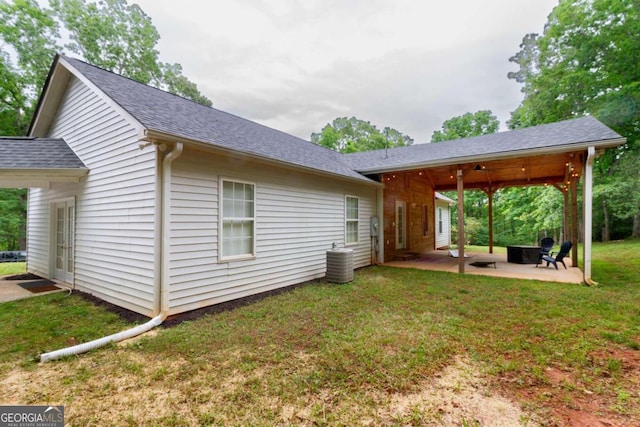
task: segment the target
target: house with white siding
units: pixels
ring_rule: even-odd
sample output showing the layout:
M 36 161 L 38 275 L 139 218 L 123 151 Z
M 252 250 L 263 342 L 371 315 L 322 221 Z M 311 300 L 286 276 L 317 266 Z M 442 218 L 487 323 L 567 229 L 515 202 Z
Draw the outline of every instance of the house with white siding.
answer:
M 436 191 L 435 196 L 435 249 L 445 249 L 450 247 L 452 243 L 451 240 L 451 207 L 456 203 L 452 199 Z
M 618 145 L 625 140 L 592 117 L 509 133 L 471 141 L 461 149 L 453 143 L 424 144 L 375 152 L 343 155 L 223 111 L 201 105 L 72 58 L 55 57 L 27 137 L 0 140 L 0 186 L 30 187 L 28 202 L 28 271 L 65 283 L 117 305 L 147 316 L 176 314 L 324 277 L 326 273 L 326 252 L 334 246 L 352 249 L 354 268 L 382 263 L 405 251 L 426 252 L 448 244 L 449 202 L 438 197 L 435 190 L 452 190 L 467 182 L 470 188 L 496 189 L 502 184 L 498 175 L 472 174 L 478 163 L 502 162 L 531 165 L 532 171 L 519 181 L 512 177 L 503 184 L 530 185 L 564 180 L 567 158 L 581 171 L 588 160 L 582 155 L 588 147 L 604 148 Z M 545 156 L 545 168 L 536 167 L 538 156 Z M 561 161 L 561 173 L 550 167 Z

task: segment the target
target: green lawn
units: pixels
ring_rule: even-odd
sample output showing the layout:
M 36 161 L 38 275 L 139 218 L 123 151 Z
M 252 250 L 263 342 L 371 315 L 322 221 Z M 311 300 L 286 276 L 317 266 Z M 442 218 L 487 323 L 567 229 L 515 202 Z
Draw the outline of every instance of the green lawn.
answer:
M 338 285 L 319 282 L 230 311 L 187 322 L 126 347 L 110 348 L 41 366 L 32 361 L 36 354 L 110 333 L 125 326 L 121 320 L 73 295 L 59 294 L 0 304 L 0 378 L 6 378 L 19 366 L 31 380 L 46 376 L 49 390 L 25 392 L 22 403 L 65 403 L 73 425 L 98 424 L 104 407 L 87 408 L 88 402 L 109 402 L 124 411 L 114 423 L 122 425 L 264 425 L 283 424 L 282 408 L 304 408 L 304 418 L 295 418 L 284 424 L 353 425 L 368 419 L 373 425 L 390 422 L 377 412 L 385 397 L 412 395 L 459 355 L 480 365 L 495 390 L 511 396 L 529 410 L 553 420 L 550 406 L 574 406 L 587 395 L 597 397 L 609 415 L 634 423 L 640 420 L 639 372 L 625 357 L 637 356 L 640 345 L 640 240 L 594 245 L 593 269 L 597 287 L 381 267 L 360 269 L 351 284 Z M 438 415 L 415 406 L 409 417 L 406 413 L 391 419 L 391 424 L 411 426 L 438 420 Z M 172 411 L 141 413 L 133 402 L 143 389 L 152 395 L 149 408 L 161 402 Z M 567 374 L 567 379 L 557 388 L 549 378 L 549 369 Z M 0 400 L 11 398 L 0 391 Z
M 0 263 L 0 276 L 10 275 L 24 273 L 26 272 L 26 262 L 12 262 L 10 263 Z

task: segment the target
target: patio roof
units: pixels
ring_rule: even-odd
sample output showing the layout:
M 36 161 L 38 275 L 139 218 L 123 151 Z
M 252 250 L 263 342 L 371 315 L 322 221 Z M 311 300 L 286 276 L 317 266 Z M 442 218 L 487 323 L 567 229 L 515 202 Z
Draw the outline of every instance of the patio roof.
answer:
M 451 141 L 413 145 L 406 147 L 355 153 L 344 155 L 347 162 L 358 172 L 369 175 L 405 171 L 414 171 L 427 179 L 439 191 L 457 189 L 456 173 L 459 169 L 463 171 L 465 189 L 486 188 L 498 189 L 502 187 L 566 183 L 582 174 L 588 146 L 592 146 L 599 150 L 624 144 L 625 139 L 593 117 L 584 117 L 555 123 Z
M 69 147 L 63 139 L 55 138 L 8 137 L 0 137 L 0 187 L 7 188 L 19 188 L 48 187 L 54 182 L 77 182 L 90 171 Z

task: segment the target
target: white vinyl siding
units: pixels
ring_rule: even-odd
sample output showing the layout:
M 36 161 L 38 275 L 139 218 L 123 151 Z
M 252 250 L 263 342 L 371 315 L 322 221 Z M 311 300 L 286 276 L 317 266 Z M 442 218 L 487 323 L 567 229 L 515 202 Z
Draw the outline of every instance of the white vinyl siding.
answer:
M 29 232 L 29 270 L 48 276 L 51 270 L 50 247 L 50 207 L 52 202 L 68 197 L 75 197 L 75 273 L 74 280 L 76 289 L 91 293 L 105 300 L 145 315 L 154 313 L 154 258 L 155 154 L 153 148 L 139 149 L 138 144 L 139 131 L 98 95 L 77 79 L 72 77 L 48 136 L 63 138 L 90 169 L 88 176 L 76 184 L 54 184 L 51 189 L 30 189 L 28 222 Z
M 359 243 L 359 198 L 352 196 L 345 196 L 345 228 L 346 232 L 345 239 L 345 245 L 351 245 Z
M 255 185 L 251 183 L 233 181 L 222 179 L 222 196 L 221 203 L 222 207 L 220 244 L 222 249 L 221 258 L 224 261 L 245 258 L 254 256 L 255 250 Z
M 436 248 L 444 248 L 451 245 L 450 236 L 450 208 L 448 203 L 444 201 L 436 200 L 435 214 L 436 228 L 436 236 L 435 242 Z
M 335 241 L 340 247 L 345 245 L 345 192 L 359 198 L 359 216 L 366 218 L 375 215 L 377 188 L 318 176 L 269 166 L 242 159 L 191 152 L 187 149 L 173 164 L 171 212 L 171 255 L 169 297 L 170 312 L 174 314 L 263 292 L 323 277 L 326 273 L 326 253 Z M 255 183 L 255 258 L 220 262 L 222 256 L 219 241 L 219 208 L 221 178 L 232 181 Z M 354 247 L 354 264 L 356 268 L 370 265 L 371 246 L 368 242 Z M 369 225 L 367 221 L 359 221 L 359 235 L 368 235 Z

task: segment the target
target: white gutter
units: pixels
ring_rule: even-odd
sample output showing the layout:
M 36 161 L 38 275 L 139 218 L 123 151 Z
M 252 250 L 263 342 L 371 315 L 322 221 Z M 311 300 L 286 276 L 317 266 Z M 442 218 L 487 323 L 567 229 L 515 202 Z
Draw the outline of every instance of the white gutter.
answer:
M 587 158 L 585 163 L 584 180 L 584 192 L 583 196 L 584 200 L 583 214 L 584 218 L 584 236 L 583 249 L 584 269 L 583 273 L 584 281 L 589 286 L 597 285 L 597 282 L 593 281 L 591 277 L 592 247 L 592 226 L 593 218 L 592 214 L 593 204 L 593 165 L 596 155 L 595 146 L 589 146 Z
M 170 208 L 171 174 L 171 163 L 182 154 L 184 144 L 177 142 L 173 150 L 166 154 L 162 162 L 162 172 L 161 189 L 162 217 L 160 226 L 156 228 L 156 241 L 161 241 L 162 253 L 160 257 L 160 279 L 156 285 L 156 292 L 160 296 L 156 299 L 158 306 L 157 310 L 159 314 L 147 322 L 124 331 L 81 344 L 41 354 L 40 361 L 46 362 L 73 355 L 84 353 L 104 346 L 110 343 L 125 340 L 142 334 L 161 324 L 166 319 L 168 311 L 168 293 L 165 285 L 169 272 L 167 255 L 170 249 L 169 239 L 163 238 L 169 235 L 169 221 L 167 216 Z M 160 146 L 158 152 L 164 151 Z M 141 145 L 142 150 L 146 145 Z
M 318 176 L 325 177 L 329 175 L 335 178 L 377 187 L 382 187 L 382 184 L 371 179 L 367 178 L 356 172 L 357 176 L 350 176 L 325 170 L 318 169 L 289 162 L 270 158 L 254 153 L 236 151 L 232 149 L 201 140 L 181 138 L 182 140 L 191 145 L 204 148 L 208 150 L 219 150 L 229 155 L 252 159 L 258 162 L 276 166 L 281 168 L 285 166 L 293 170 L 304 171 Z M 176 139 L 175 135 L 150 130 L 146 130 L 142 139 L 146 143 L 141 143 L 141 147 L 145 144 L 154 143 L 153 141 L 172 139 Z M 349 165 L 345 163 L 345 167 L 352 169 Z

